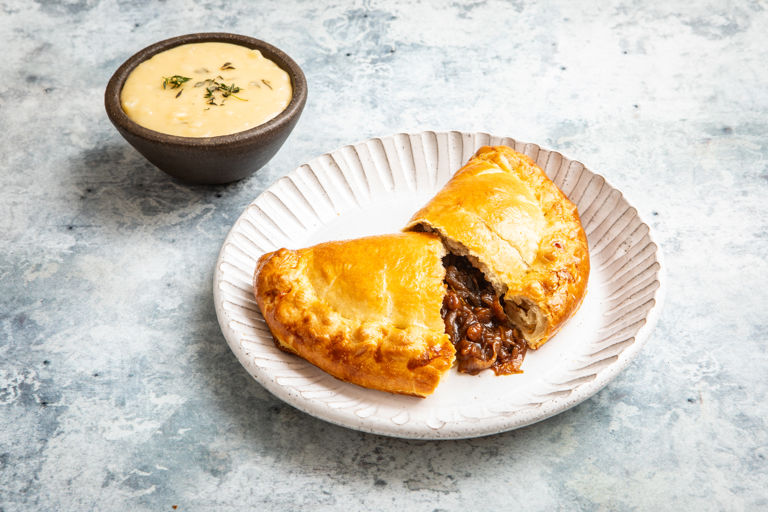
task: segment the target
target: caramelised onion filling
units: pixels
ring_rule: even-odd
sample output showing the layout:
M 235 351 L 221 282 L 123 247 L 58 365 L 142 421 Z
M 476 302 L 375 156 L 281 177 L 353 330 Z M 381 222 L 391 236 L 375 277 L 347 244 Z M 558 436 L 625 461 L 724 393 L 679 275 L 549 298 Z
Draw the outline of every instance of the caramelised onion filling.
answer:
M 480 271 L 471 265 L 467 258 L 450 254 L 442 259 L 446 270 L 445 282 L 448 289 L 444 299 L 441 311 L 446 331 L 455 347 L 459 372 L 475 374 L 490 367 L 497 375 L 520 373 L 520 369 L 526 350 L 526 344 L 519 330 L 510 324 L 496 292 Z

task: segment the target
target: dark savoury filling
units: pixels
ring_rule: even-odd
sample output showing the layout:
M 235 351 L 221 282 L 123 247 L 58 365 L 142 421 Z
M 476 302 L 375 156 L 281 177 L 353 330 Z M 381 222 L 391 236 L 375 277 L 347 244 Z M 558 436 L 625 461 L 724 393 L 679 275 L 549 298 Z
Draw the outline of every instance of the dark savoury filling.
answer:
M 449 255 L 442 259 L 446 270 L 445 282 L 448 288 L 441 311 L 447 333 L 455 347 L 459 371 L 471 374 L 476 374 L 483 370 L 490 368 L 498 375 L 521 373 L 520 369 L 526 350 L 526 344 L 519 331 L 510 324 L 497 295 L 492 286 L 478 269 L 474 268 L 464 256 Z

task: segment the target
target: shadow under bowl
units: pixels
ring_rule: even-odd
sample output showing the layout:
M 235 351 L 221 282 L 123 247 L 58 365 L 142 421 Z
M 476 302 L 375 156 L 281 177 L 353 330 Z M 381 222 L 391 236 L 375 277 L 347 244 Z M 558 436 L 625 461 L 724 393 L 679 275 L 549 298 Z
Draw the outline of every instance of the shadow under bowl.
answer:
M 248 36 L 226 33 L 195 33 L 164 40 L 149 46 L 135 54 L 122 64 L 110 79 L 105 92 L 105 108 L 110 119 L 121 135 L 149 161 L 166 173 L 183 181 L 200 184 L 224 184 L 244 178 L 264 166 L 280 148 L 296 124 L 306 103 L 307 87 L 305 76 L 296 62 L 279 49 L 263 41 Z M 122 107 L 120 97 L 124 83 L 136 66 L 159 53 L 181 45 L 206 42 L 224 42 L 259 50 L 267 58 L 274 62 L 289 75 L 292 87 L 292 98 L 285 110 L 272 119 L 251 129 L 227 135 L 208 137 L 185 137 L 166 134 L 143 127 L 129 118 Z

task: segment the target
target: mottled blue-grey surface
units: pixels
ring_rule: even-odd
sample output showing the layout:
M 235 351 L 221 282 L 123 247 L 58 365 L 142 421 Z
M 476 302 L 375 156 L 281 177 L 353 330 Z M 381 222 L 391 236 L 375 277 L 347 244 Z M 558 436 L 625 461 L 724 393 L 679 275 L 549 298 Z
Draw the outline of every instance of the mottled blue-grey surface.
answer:
M 330 3 L 290 0 L 277 2 L 36 0 L 0 1 L 2 64 L 0 103 L 0 510 L 93 510 L 419 510 L 755 510 L 768 508 L 768 206 L 768 4 L 764 1 L 546 3 L 529 1 Z M 637 360 L 594 398 L 557 417 L 520 430 L 481 439 L 450 442 L 412 442 L 363 434 L 318 421 L 278 401 L 249 377 L 226 346 L 215 317 L 211 289 L 213 265 L 224 236 L 244 207 L 270 183 L 312 156 L 373 136 L 424 129 L 486 131 L 552 147 L 606 175 L 654 226 L 665 254 L 669 293 L 659 326 Z M 133 52 L 159 39 L 205 29 L 253 34 L 283 48 L 305 68 L 310 92 L 303 118 L 279 154 L 256 176 L 228 186 L 196 187 L 173 181 L 152 167 L 117 134 L 104 113 L 102 96 L 109 76 Z

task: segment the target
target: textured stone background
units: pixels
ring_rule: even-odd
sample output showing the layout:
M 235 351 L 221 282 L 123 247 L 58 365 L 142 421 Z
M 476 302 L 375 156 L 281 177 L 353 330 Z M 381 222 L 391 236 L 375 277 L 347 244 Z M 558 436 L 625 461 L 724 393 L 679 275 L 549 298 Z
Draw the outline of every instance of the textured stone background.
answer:
M 279 2 L 0 0 L 0 39 L 3 51 L 0 109 L 0 501 L 1 510 L 216 510 L 251 508 L 258 510 L 451 510 L 470 504 L 482 509 L 597 510 L 754 510 L 768 507 L 768 314 L 768 206 L 768 2 L 641 2 L 635 0 L 593 3 L 519 1 L 335 3 L 289 0 Z M 497 436 L 456 442 L 412 442 L 363 434 L 318 421 L 275 399 L 245 373 L 227 347 L 216 323 L 211 292 L 212 268 L 223 237 L 244 207 L 273 180 L 315 155 L 371 136 L 424 129 L 487 131 L 556 148 L 608 177 L 655 227 L 665 254 L 669 289 L 660 324 L 638 359 L 603 391 L 576 408 L 539 424 Z M 251 34 L 282 47 L 305 68 L 310 100 L 298 127 L 281 151 L 259 175 L 228 187 L 193 187 L 172 181 L 143 160 L 112 128 L 102 108 L 103 90 L 110 75 L 132 52 L 166 37 L 207 29 Z

